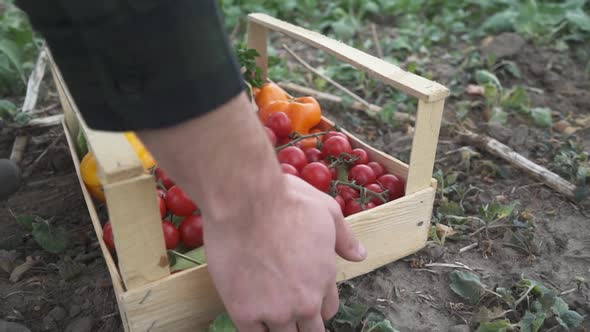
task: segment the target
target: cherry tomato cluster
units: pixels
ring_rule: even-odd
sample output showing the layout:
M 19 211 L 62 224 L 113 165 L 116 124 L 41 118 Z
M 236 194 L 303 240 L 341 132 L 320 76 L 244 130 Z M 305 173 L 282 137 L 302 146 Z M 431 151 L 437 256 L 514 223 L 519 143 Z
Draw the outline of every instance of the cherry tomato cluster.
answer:
M 181 188 L 174 183 L 167 175 L 162 168 L 158 167 L 154 171 L 158 184 L 157 195 L 156 199 L 158 203 L 161 217 L 166 249 L 170 250 L 175 249 L 181 245 L 188 249 L 197 248 L 203 245 L 203 230 L 202 219 L 197 205 L 185 194 Z M 103 228 L 103 238 L 107 246 L 111 251 L 115 252 L 115 245 L 111 223 L 107 222 Z
M 284 173 L 290 174 L 301 178 L 319 190 L 329 194 L 338 202 L 345 216 L 349 216 L 375 207 L 404 196 L 405 192 L 405 184 L 403 179 L 393 174 L 387 174 L 385 167 L 376 161 L 371 161 L 367 152 L 359 148 L 353 148 L 349 137 L 340 131 L 314 127 L 307 133 L 296 132 L 292 120 L 293 116 L 281 111 L 274 111 L 264 117 L 260 117 L 269 140 L 276 150 L 278 160 Z M 268 106 L 273 104 L 269 101 L 265 100 Z

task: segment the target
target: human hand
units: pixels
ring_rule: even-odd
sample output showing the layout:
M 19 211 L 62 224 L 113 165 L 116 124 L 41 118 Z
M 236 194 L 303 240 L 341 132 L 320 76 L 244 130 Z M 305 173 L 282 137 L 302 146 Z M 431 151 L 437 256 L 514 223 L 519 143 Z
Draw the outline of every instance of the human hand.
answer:
M 324 322 L 334 316 L 340 306 L 336 282 L 336 253 L 346 260 L 361 261 L 366 257 L 366 251 L 360 242 L 352 235 L 350 227 L 346 224 L 338 204 L 328 195 L 317 190 L 297 177 L 286 175 L 283 188 L 276 191 L 271 198 L 251 197 L 255 199 L 269 199 L 253 206 L 249 213 L 242 215 L 242 220 L 209 220 L 205 225 L 205 243 L 208 259 L 209 271 L 228 312 L 240 332 L 274 331 L 287 332 L 325 332 Z

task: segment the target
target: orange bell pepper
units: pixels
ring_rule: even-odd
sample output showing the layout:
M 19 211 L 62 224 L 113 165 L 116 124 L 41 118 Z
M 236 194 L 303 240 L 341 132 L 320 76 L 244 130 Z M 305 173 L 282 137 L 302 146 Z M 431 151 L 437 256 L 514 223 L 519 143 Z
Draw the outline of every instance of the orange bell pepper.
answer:
M 267 83 L 261 88 L 255 96 L 255 100 L 258 107 L 262 109 L 277 101 L 285 101 L 289 99 L 289 95 L 280 87 L 274 83 Z
M 272 113 L 283 112 L 287 114 L 291 120 L 293 129 L 296 132 L 303 135 L 309 134 L 310 130 L 321 122 L 322 115 L 319 103 L 312 97 L 303 97 L 281 101 L 277 101 L 259 110 L 259 115 L 263 123 L 265 123 Z

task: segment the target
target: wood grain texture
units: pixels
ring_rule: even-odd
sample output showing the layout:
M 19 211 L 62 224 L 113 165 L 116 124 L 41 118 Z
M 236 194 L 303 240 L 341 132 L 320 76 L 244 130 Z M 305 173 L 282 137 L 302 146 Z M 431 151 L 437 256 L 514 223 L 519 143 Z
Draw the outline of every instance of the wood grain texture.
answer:
M 181 332 L 205 331 L 210 322 L 219 314 L 223 312 L 224 307 L 207 270 L 208 266 L 204 265 L 172 275 L 164 279 L 152 283 L 139 289 L 131 290 L 122 296 L 124 302 L 131 331 L 149 331 L 154 332 L 159 331 L 166 332 L 170 331 Z
M 350 263 L 338 257 L 338 281 L 347 280 L 367 273 L 416 252 L 425 246 L 430 225 L 435 194 L 435 188 L 428 188 L 419 192 L 409 195 L 387 204 L 382 205 L 373 209 L 356 214 L 346 218 L 351 225 L 354 233 L 368 249 L 368 256 L 366 260 L 360 263 Z
M 127 290 L 139 287 L 160 279 L 170 274 L 167 255 L 157 197 L 155 181 L 152 175 L 142 175 L 138 177 L 104 186 L 109 216 L 112 226 L 121 275 Z
M 441 123 L 444 106 L 444 99 L 429 103 L 419 101 L 417 115 L 416 124 L 410 159 L 408 176 L 406 186 L 406 194 L 411 194 L 419 191 L 432 185 L 432 176 L 436 154 Z
M 92 224 L 97 236 L 102 254 L 105 260 L 106 265 L 111 278 L 113 287 L 118 304 L 120 314 L 125 331 L 128 332 L 129 330 L 127 325 L 126 316 L 121 297 L 125 290 L 123 286 L 122 280 L 116 265 L 103 239 L 103 235 L 102 226 L 93 200 L 90 194 L 84 185 L 80 170 L 80 162 L 77 153 L 75 141 L 72 136 L 65 120 L 63 123 L 64 130 L 76 172 L 81 188 L 83 196 L 87 206 Z
M 248 16 L 251 28 L 254 23 L 265 27 L 270 30 L 279 32 L 326 52 L 347 63 L 367 73 L 371 76 L 393 87 L 422 100 L 430 102 L 446 98 L 449 94 L 449 90 L 440 84 L 404 70 L 392 64 L 316 32 L 310 31 L 264 14 L 255 13 Z
M 100 169 L 101 181 L 103 184 L 112 183 L 138 176 L 144 172 L 141 162 L 123 133 L 107 132 L 94 130 L 88 127 L 78 109 L 57 66 L 48 51 L 49 61 L 61 102 L 64 107 L 64 111 L 66 122 L 72 133 L 76 135 L 81 128 L 86 135 L 88 145 L 95 155 Z M 75 128 L 79 125 L 79 129 Z
M 250 21 L 248 23 L 248 30 L 247 34 L 248 42 L 248 47 L 252 49 L 256 49 L 260 55 L 256 58 L 256 62 L 257 66 L 261 68 L 262 72 L 261 75 L 263 80 L 266 80 L 268 77 L 268 29 L 263 26 Z

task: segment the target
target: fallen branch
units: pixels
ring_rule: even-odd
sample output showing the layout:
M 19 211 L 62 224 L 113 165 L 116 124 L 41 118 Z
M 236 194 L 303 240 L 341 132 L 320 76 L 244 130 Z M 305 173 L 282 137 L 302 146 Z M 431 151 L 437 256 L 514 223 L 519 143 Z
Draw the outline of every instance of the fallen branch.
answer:
M 461 139 L 467 143 L 485 150 L 495 156 L 504 160 L 533 178 L 542 182 L 549 187 L 569 198 L 577 202 L 578 198 L 576 194 L 577 188 L 576 186 L 546 168 L 535 163 L 518 153 L 506 145 L 488 136 L 477 134 L 467 130 L 464 130 L 459 133 Z
M 29 136 L 17 136 L 15 139 L 11 153 L 9 159 L 13 161 L 18 164 L 21 161 L 25 151 L 29 138 Z
M 292 83 L 286 82 L 278 82 L 277 84 L 284 89 L 301 94 L 308 95 L 320 100 L 336 103 L 343 103 L 343 98 L 335 95 L 319 91 Z M 365 111 L 369 114 L 374 116 L 381 112 L 382 107 L 373 104 L 369 104 L 369 108 L 358 102 L 354 102 L 349 106 L 353 109 L 361 111 Z M 416 118 L 412 115 L 406 113 L 394 112 L 394 120 L 404 123 L 414 123 Z
M 57 114 L 55 115 L 47 116 L 47 117 L 31 119 L 26 125 L 25 125 L 21 127 L 47 127 L 61 124 L 63 118 L 63 114 Z
M 477 247 L 478 247 L 479 243 L 478 242 L 474 242 L 476 243 L 473 243 L 460 249 L 458 253 L 460 254 L 468 251 Z
M 10 276 L 9 280 L 14 283 L 18 282 L 22 276 L 38 263 L 40 262 L 40 258 L 38 257 L 32 258 L 34 257 L 28 256 L 27 255 L 26 261 L 22 264 L 16 267 L 15 267 Z
M 373 39 L 376 49 L 377 54 L 379 58 L 383 59 L 384 58 L 384 54 L 379 40 L 376 28 L 376 26 L 373 22 L 373 24 L 371 24 L 371 30 Z
M 22 108 L 22 112 L 31 112 L 35 108 L 38 98 L 39 88 L 44 76 L 48 57 L 47 53 L 43 47 L 38 56 L 35 66 L 32 71 L 27 84 L 27 88 L 26 95 Z
M 367 109 L 369 109 L 371 104 L 345 87 L 333 80 L 329 77 L 320 72 L 300 57 L 293 51 L 285 45 L 282 47 L 296 60 L 308 70 L 317 75 L 348 95 L 363 105 Z
M 449 263 L 434 263 L 426 264 L 423 266 L 428 267 L 438 267 L 457 268 L 465 269 L 471 271 L 473 271 L 474 270 L 464 264 L 456 262 L 456 263 L 453 264 Z

